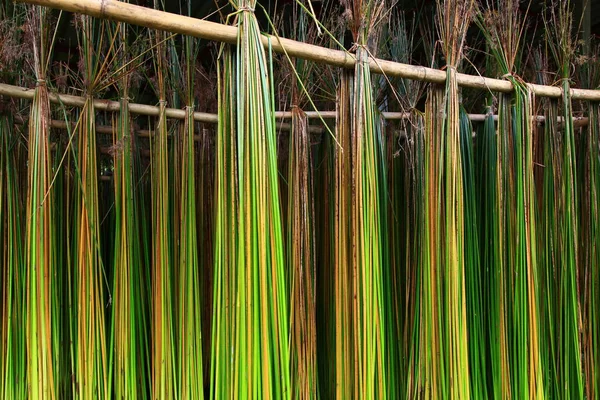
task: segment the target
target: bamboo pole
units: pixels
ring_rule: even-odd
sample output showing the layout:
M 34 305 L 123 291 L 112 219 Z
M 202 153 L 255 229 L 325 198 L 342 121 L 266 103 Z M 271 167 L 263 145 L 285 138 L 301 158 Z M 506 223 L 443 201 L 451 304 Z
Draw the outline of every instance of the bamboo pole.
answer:
M 95 129 L 97 134 L 114 134 L 112 125 L 96 125 Z M 50 128 L 66 130 L 68 127 L 67 122 L 62 120 L 50 120 Z M 150 138 L 154 136 L 154 132 L 151 130 L 141 130 L 135 130 L 139 138 Z M 290 123 L 278 122 L 276 126 L 278 130 L 286 131 L 290 131 L 292 127 Z M 308 126 L 308 133 L 322 134 L 324 130 L 321 126 Z M 14 119 L 15 124 L 26 125 L 28 119 L 18 115 Z M 194 135 L 194 141 L 200 141 L 202 136 L 200 135 Z M 71 129 L 75 128 L 75 123 L 71 123 Z
M 17 98 L 28 99 L 33 99 L 34 89 L 26 88 L 0 83 L 0 95 Z M 66 94 L 49 93 L 50 101 L 56 104 L 63 104 L 69 106 L 82 107 L 85 103 L 85 98 Z M 129 108 L 130 112 L 138 115 L 159 116 L 159 107 L 142 104 L 130 103 Z M 93 101 L 96 110 L 118 112 L 121 104 L 117 101 L 97 99 Z M 200 122 L 217 123 L 217 115 L 208 113 L 194 112 L 194 119 Z M 167 117 L 175 119 L 184 119 L 187 111 L 180 109 L 166 108 L 166 113 Z
M 237 28 L 217 23 L 152 9 L 114 0 L 16 0 L 20 2 L 39 5 L 92 16 L 196 37 L 208 40 L 235 44 L 237 40 Z M 353 54 L 340 50 L 335 50 L 270 35 L 263 33 L 262 40 L 264 47 L 271 46 L 276 53 L 284 53 L 284 49 L 289 56 L 338 67 L 353 69 L 355 65 L 355 58 Z M 441 70 L 373 58 L 369 58 L 371 72 L 420 81 L 443 84 L 446 79 L 446 73 Z M 514 89 L 509 81 L 457 73 L 456 78 L 459 86 L 482 89 L 497 92 L 510 92 Z M 534 95 L 541 97 L 561 98 L 563 90 L 559 87 L 530 84 Z M 571 89 L 571 99 L 600 101 L 600 90 Z
M 35 90 L 16 86 L 0 83 L 0 95 L 15 98 L 32 99 Z M 71 106 L 82 107 L 85 98 L 71 95 L 51 93 L 50 98 L 51 102 Z M 130 113 L 141 115 L 158 116 L 158 107 L 156 106 L 134 103 L 129 103 Z M 103 111 L 118 112 L 120 107 L 119 102 L 99 99 L 94 101 L 96 108 Z M 305 113 L 308 119 L 336 119 L 336 111 L 306 111 Z M 195 121 L 207 123 L 217 124 L 218 114 L 195 112 L 194 117 Z M 381 112 L 382 117 L 387 120 L 399 120 L 409 118 L 410 113 L 402 112 Z M 185 119 L 185 110 L 167 108 L 167 117 L 173 119 Z M 275 111 L 275 119 L 290 119 L 292 115 L 291 111 Z M 574 123 L 576 127 L 588 125 L 588 117 L 573 117 Z M 485 120 L 487 114 L 468 114 L 469 119 L 473 122 L 481 122 Z M 51 123 L 52 128 L 66 129 L 66 122 L 53 119 Z M 101 133 L 112 134 L 112 126 L 96 126 L 96 132 Z M 310 126 L 309 133 L 323 133 L 323 128 L 315 126 Z M 281 130 L 290 130 L 290 124 L 280 123 L 276 127 Z M 539 123 L 545 123 L 545 116 L 534 116 L 535 121 Z M 149 131 L 139 131 L 140 137 L 150 137 Z M 23 121 L 21 117 L 17 116 L 16 121 Z M 558 121 L 562 123 L 562 117 L 558 117 Z M 494 120 L 499 119 L 494 114 Z
M 26 99 L 32 99 L 35 90 L 26 88 L 0 83 L 0 95 L 10 97 Z M 57 104 L 80 107 L 84 104 L 85 98 L 71 95 L 50 93 L 50 101 Z M 129 103 L 129 111 L 134 114 L 152 116 L 158 116 L 158 107 L 144 104 Z M 114 112 L 119 111 L 119 102 L 99 99 L 94 101 L 96 109 Z M 312 119 L 336 119 L 336 111 L 305 111 L 307 118 Z M 195 121 L 216 124 L 218 119 L 218 114 L 195 112 L 194 117 Z M 394 120 L 407 119 L 411 113 L 399 112 L 381 112 L 382 117 L 387 120 Z M 185 119 L 185 110 L 167 108 L 167 117 L 173 119 Z M 274 116 L 278 119 L 290 119 L 293 114 L 289 111 L 276 111 Z M 474 122 L 481 122 L 485 120 L 487 114 L 468 114 L 469 119 Z M 575 126 L 585 126 L 589 123 L 587 117 L 573 117 Z M 52 128 L 67 129 L 64 121 L 52 120 Z M 98 126 L 96 129 L 98 133 L 112 133 L 112 126 Z M 309 129 L 309 133 L 322 133 L 323 129 L 312 125 Z M 280 123 L 276 127 L 282 130 L 290 130 L 290 124 Z M 534 116 L 536 122 L 545 123 L 545 116 Z M 140 131 L 140 137 L 149 137 L 149 131 Z M 558 117 L 560 123 L 562 117 Z M 496 121 L 497 116 L 493 116 Z

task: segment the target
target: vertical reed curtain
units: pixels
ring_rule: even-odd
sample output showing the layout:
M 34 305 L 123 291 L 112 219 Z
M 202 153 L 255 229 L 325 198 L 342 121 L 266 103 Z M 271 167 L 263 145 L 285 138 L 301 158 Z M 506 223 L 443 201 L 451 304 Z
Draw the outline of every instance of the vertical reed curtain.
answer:
M 600 88 L 600 45 L 585 54 L 573 32 L 577 30 L 569 1 L 547 1 L 535 30 L 530 23 L 529 3 L 515 0 L 437 0 L 432 7 L 406 11 L 386 0 L 302 1 L 282 6 L 282 15 L 268 15 L 264 1 L 231 0 L 219 18 L 237 29 L 237 43 L 212 45 L 198 39 L 4 0 L 0 4 L 0 82 L 34 88 L 32 100 L 0 99 L 0 399 L 177 399 L 594 399 L 600 397 L 600 105 L 571 98 L 571 87 Z M 353 69 L 342 70 L 275 53 L 262 34 L 266 29 L 298 41 L 336 49 L 344 47 L 357 59 Z M 371 74 L 374 58 L 439 67 L 446 73 L 445 83 L 435 84 Z M 507 80 L 515 89 L 509 94 L 458 88 L 459 72 L 475 72 Z M 65 45 L 57 28 L 73 22 L 74 53 L 65 56 L 56 50 Z M 561 87 L 562 98 L 536 98 L 531 83 Z M 128 107 L 138 101 L 157 105 L 155 115 L 139 118 Z M 52 101 L 54 91 L 83 97 L 79 108 Z M 335 109 L 335 120 L 311 120 L 308 111 Z M 197 122 L 194 111 L 216 112 L 217 124 Z M 98 98 L 118 100 L 119 110 L 101 111 Z M 192 16 L 195 3 L 184 0 L 178 13 Z M 276 124 L 275 110 L 288 110 L 292 118 Z M 402 121 L 385 120 L 384 112 L 404 112 Z M 183 110 L 183 119 L 171 119 L 169 109 Z M 467 112 L 485 114 L 482 121 L 471 121 Z M 167 2 L 155 0 L 152 7 L 165 11 Z

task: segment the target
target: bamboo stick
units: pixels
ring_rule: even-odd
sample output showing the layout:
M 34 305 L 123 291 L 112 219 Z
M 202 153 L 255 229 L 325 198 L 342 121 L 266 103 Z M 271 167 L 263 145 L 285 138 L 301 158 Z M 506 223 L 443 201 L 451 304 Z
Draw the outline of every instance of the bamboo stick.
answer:
M 0 83 L 0 95 L 15 98 L 32 99 L 35 90 L 16 86 Z M 84 97 L 54 93 L 50 93 L 50 101 L 54 103 L 80 107 L 84 101 Z M 158 116 L 158 107 L 144 104 L 130 103 L 129 107 L 130 113 L 141 115 Z M 119 111 L 119 102 L 99 99 L 94 102 L 96 109 L 114 112 Z M 306 111 L 305 113 L 308 119 L 336 119 L 336 111 Z M 217 124 L 217 114 L 198 112 L 194 112 L 194 121 Z M 387 120 L 394 120 L 409 119 L 410 113 L 404 112 L 381 112 L 382 117 Z M 184 120 L 186 110 L 167 108 L 167 118 Z M 275 119 L 291 119 L 292 111 L 275 111 Z M 588 122 L 588 117 L 572 117 L 576 127 L 587 126 Z M 481 122 L 485 120 L 487 114 L 468 114 L 469 119 L 474 122 Z M 98 126 L 96 132 L 101 133 L 112 134 L 112 126 Z M 67 129 L 64 121 L 52 120 L 52 128 Z M 323 133 L 323 128 L 312 126 L 308 128 L 310 133 Z M 282 123 L 277 125 L 278 129 L 290 131 L 290 125 Z M 535 122 L 545 123 L 545 116 L 535 116 Z M 497 115 L 494 115 L 493 119 L 497 121 Z M 562 117 L 558 117 L 558 121 L 562 122 Z M 148 137 L 142 134 L 141 137 Z
M 0 83 L 0 95 L 17 98 L 28 99 L 32 99 L 35 90 L 6 84 Z M 50 93 L 49 95 L 51 103 L 62 104 L 69 106 L 82 107 L 85 103 L 85 98 L 83 97 L 64 94 Z M 129 103 L 129 112 L 140 115 L 155 116 L 159 116 L 159 107 L 143 104 Z M 121 104 L 117 101 L 98 99 L 94 99 L 94 109 L 102 111 L 119 111 Z M 194 120 L 201 122 L 217 123 L 217 115 L 208 113 L 194 112 Z M 177 119 L 184 119 L 186 114 L 185 110 L 180 109 L 166 108 L 167 117 Z
M 156 10 L 114 0 L 16 0 L 24 3 L 35 4 L 88 15 L 92 16 L 196 37 L 221 42 L 235 44 L 237 39 L 237 28 L 235 27 Z M 265 47 L 271 46 L 276 53 L 286 53 L 290 56 L 338 67 L 353 69 L 355 65 L 355 56 L 345 51 L 331 49 L 265 34 L 262 34 L 262 42 Z M 441 70 L 373 58 L 369 58 L 371 72 L 432 83 L 445 83 L 446 73 Z M 459 86 L 483 89 L 498 92 L 510 92 L 514 89 L 510 81 L 457 73 L 456 79 Z M 558 87 L 530 84 L 535 96 L 557 98 L 562 97 L 562 89 Z M 571 89 L 571 99 L 600 101 L 600 90 Z
M 96 133 L 113 135 L 113 127 L 110 125 L 96 125 Z M 67 129 L 67 123 L 62 120 L 50 120 L 50 128 L 61 129 Z M 135 131 L 140 138 L 149 138 L 154 136 L 153 131 L 140 129 Z M 276 126 L 278 130 L 286 131 L 290 131 L 292 127 L 290 123 L 278 122 Z M 320 134 L 324 132 L 323 128 L 319 126 L 308 126 L 308 132 L 311 133 Z M 15 124 L 23 125 L 27 123 L 27 118 L 17 115 L 14 120 Z M 199 142 L 202 138 L 201 135 L 194 135 L 194 140 Z M 71 128 L 75 128 L 75 123 L 71 123 Z

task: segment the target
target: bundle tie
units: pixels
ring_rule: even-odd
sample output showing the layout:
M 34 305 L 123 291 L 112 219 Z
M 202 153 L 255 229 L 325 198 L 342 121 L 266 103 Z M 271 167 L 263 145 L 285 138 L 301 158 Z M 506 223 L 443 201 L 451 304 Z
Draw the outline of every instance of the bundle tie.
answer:
M 159 100 L 159 105 L 164 105 L 166 108 L 167 102 L 167 101 L 163 99 Z
M 502 74 L 501 79 L 507 79 L 514 76 L 513 75 L 512 73 L 507 73 L 503 75 Z
M 255 8 L 253 8 L 248 5 L 249 6 L 243 6 L 238 8 L 238 11 L 243 12 L 243 11 L 247 11 L 253 13 L 255 12 Z
M 358 54 L 357 61 L 363 63 L 368 63 L 369 58 L 370 56 L 369 51 L 366 45 L 357 43 L 354 43 L 352 49 L 354 49 Z M 359 53 L 358 51 L 359 49 L 363 49 L 365 51 Z
M 36 81 L 36 86 L 45 86 L 46 84 L 46 80 L 44 79 L 39 79 L 37 80 Z

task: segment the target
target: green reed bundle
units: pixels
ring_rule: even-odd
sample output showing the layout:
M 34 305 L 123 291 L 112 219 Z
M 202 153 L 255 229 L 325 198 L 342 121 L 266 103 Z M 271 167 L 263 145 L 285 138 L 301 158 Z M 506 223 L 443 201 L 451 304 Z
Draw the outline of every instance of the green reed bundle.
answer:
M 597 306 L 600 301 L 600 233 L 599 229 L 600 223 L 599 197 L 600 183 L 600 161 L 598 157 L 598 150 L 600 146 L 600 106 L 595 103 L 589 103 L 589 126 L 585 136 L 583 155 L 584 164 L 583 169 L 584 178 L 581 193 L 582 199 L 581 220 L 581 229 L 583 248 L 581 264 L 583 268 L 583 296 L 582 315 L 584 328 L 583 336 L 585 387 L 586 398 L 598 398 L 600 394 L 600 324 Z
M 166 107 L 168 65 L 166 55 L 165 32 L 155 31 L 152 35 L 154 50 L 156 89 L 159 99 L 159 115 L 156 124 L 151 163 L 152 191 L 151 207 L 152 223 L 152 351 L 152 399 L 170 399 L 176 395 L 177 386 L 175 344 L 175 320 L 174 311 L 176 307 L 173 291 L 175 276 L 173 265 L 172 244 L 173 234 L 169 235 L 173 226 L 169 217 L 170 205 L 170 198 L 168 152 L 168 129 L 165 111 Z M 158 9 L 158 1 L 154 6 Z
M 495 397 L 506 397 L 509 393 L 514 396 L 539 398 L 545 396 L 540 355 L 538 289 L 536 218 L 534 171 L 534 159 L 533 95 L 529 86 L 512 74 L 520 67 L 521 41 L 524 23 L 519 10 L 519 1 L 503 0 L 487 10 L 478 20 L 492 54 L 497 62 L 500 73 L 513 84 L 515 91 L 510 95 L 500 94 L 498 104 L 498 127 L 497 146 L 498 152 L 496 166 L 492 167 L 498 171 L 497 177 L 499 210 L 500 219 L 496 239 L 500 244 L 498 258 L 488 281 L 493 285 L 489 289 L 507 302 L 503 305 L 492 304 L 493 314 L 488 326 L 500 325 L 501 329 L 492 335 L 499 335 L 490 342 L 492 346 L 501 345 L 501 349 L 491 349 L 491 354 L 502 355 L 502 347 L 508 350 L 506 359 L 494 356 L 492 368 L 495 372 L 493 385 Z M 506 328 L 506 344 L 502 340 L 502 332 Z M 494 243 L 489 242 L 483 246 L 495 247 Z M 494 314 L 503 309 L 505 314 Z M 509 376 L 502 375 L 508 368 Z
M 466 304 L 466 292 L 469 264 L 469 260 L 465 260 L 464 245 L 465 224 L 463 170 L 460 144 L 458 87 L 456 79 L 456 69 L 461 60 L 466 33 L 473 11 L 474 1 L 447 0 L 438 3 L 437 16 L 443 51 L 446 61 L 447 77 L 445 91 L 434 87 L 430 91 L 426 105 L 426 115 L 424 169 L 426 173 L 424 195 L 425 220 L 426 224 L 423 234 L 421 317 L 421 335 L 420 342 L 423 346 L 419 386 L 426 396 L 468 399 L 471 395 L 470 382 L 469 347 L 467 337 L 468 322 Z
M 114 202 L 115 223 L 114 238 L 113 284 L 112 289 L 114 307 L 113 308 L 111 337 L 113 353 L 113 369 L 114 395 L 121 399 L 149 399 L 149 367 L 147 310 L 145 299 L 150 293 L 145 284 L 144 269 L 150 266 L 145 263 L 140 232 L 142 226 L 139 221 L 139 202 L 142 198 L 139 192 L 137 176 L 135 172 L 135 135 L 131 126 L 131 117 L 129 111 L 131 78 L 125 73 L 118 83 L 120 99 L 120 112 L 113 119 Z M 118 24 L 118 68 L 125 69 L 131 61 L 126 25 Z
M 464 219 L 464 246 L 465 284 L 469 342 L 470 387 L 473 397 L 487 398 L 486 376 L 487 372 L 486 357 L 486 336 L 483 317 L 483 307 L 484 289 L 480 267 L 479 236 L 477 218 L 477 212 L 475 174 L 477 170 L 474 155 L 473 130 L 469 118 L 461 105 L 459 116 L 459 126 L 462 170 L 464 186 L 463 195 Z
M 334 269 L 335 295 L 336 389 L 338 398 L 387 398 L 387 380 L 386 369 L 388 362 L 385 343 L 387 316 L 384 304 L 390 297 L 384 297 L 383 266 L 387 264 L 386 240 L 383 236 L 383 222 L 387 208 L 386 179 L 383 160 L 383 143 L 379 121 L 375 106 L 368 62 L 370 51 L 366 45 L 373 45 L 378 33 L 377 26 L 383 14 L 385 2 L 381 1 L 372 2 L 354 1 L 345 4 L 351 15 L 350 25 L 356 44 L 356 56 L 358 61 L 352 79 L 344 73 L 340 82 L 336 138 L 340 145 L 335 150 L 335 176 L 336 198 L 334 202 Z
M 424 393 L 424 397 L 439 398 L 446 389 L 444 385 L 445 358 L 437 359 L 437 355 L 442 353 L 441 318 L 442 318 L 440 277 L 442 268 L 440 250 L 441 244 L 441 203 L 438 199 L 441 182 L 440 172 L 442 168 L 440 153 L 442 144 L 442 122 L 438 111 L 442 106 L 443 95 L 438 88 L 430 88 L 425 106 L 425 126 L 422 144 L 422 161 L 417 171 L 424 173 L 420 200 L 422 200 L 422 221 L 425 225 L 420 232 L 421 254 L 419 255 L 421 276 L 420 309 L 419 329 L 418 370 L 415 374 L 417 378 L 411 393 Z
M 543 138 L 544 154 L 543 163 L 544 167 L 543 174 L 543 200 L 540 206 L 543 225 L 543 238 L 540 242 L 541 255 L 540 260 L 543 264 L 541 270 L 541 280 L 545 295 L 541 297 L 542 321 L 542 339 L 548 351 L 543 353 L 544 375 L 549 383 L 546 389 L 548 396 L 559 396 L 560 389 L 557 340 L 556 329 L 559 302 L 555 295 L 558 289 L 557 269 L 560 261 L 558 248 L 559 244 L 559 224 L 560 218 L 559 197 L 556 197 L 556 185 L 561 185 L 561 177 L 560 134 L 557 123 L 551 123 L 558 118 L 558 105 L 556 101 L 549 101 L 545 108 L 544 116 L 548 122 L 544 127 Z
M 220 56 L 220 63 L 218 71 L 218 90 L 219 118 L 216 149 L 215 184 L 215 231 L 213 311 L 211 342 L 211 399 L 233 397 L 233 389 L 231 385 L 235 378 L 235 373 L 229 360 L 230 351 L 233 347 L 235 307 L 235 275 L 236 255 L 235 251 L 236 235 L 237 188 L 236 135 L 233 75 L 233 56 L 229 47 L 224 47 Z
M 505 317 L 505 309 L 508 305 L 505 290 L 505 276 L 501 238 L 504 233 L 500 230 L 501 222 L 501 189 L 498 183 L 499 179 L 499 154 L 495 123 L 492 108 L 488 106 L 485 120 L 477 135 L 477 158 L 476 165 L 480 166 L 476 182 L 478 202 L 478 212 L 477 217 L 481 276 L 483 292 L 490 295 L 484 295 L 482 306 L 488 315 L 483 316 L 483 328 L 486 333 L 485 339 L 485 353 L 481 355 L 487 372 L 486 387 L 481 390 L 487 390 L 489 398 L 501 398 L 510 392 L 508 355 L 507 350 L 507 329 Z
M 215 200 L 214 178 L 215 170 L 214 166 L 216 157 L 215 141 L 213 132 L 206 128 L 201 128 L 200 143 L 197 148 L 196 175 L 197 179 L 196 190 L 196 200 L 198 241 L 199 245 L 198 254 L 200 269 L 199 273 L 202 313 L 202 323 L 203 363 L 204 387 L 210 387 L 210 366 L 212 345 L 211 340 L 211 328 L 213 289 L 214 246 Z
M 61 312 L 59 308 L 58 281 L 59 270 L 54 253 L 56 249 L 53 214 L 54 202 L 50 184 L 53 177 L 53 166 L 50 150 L 50 104 L 46 82 L 48 63 L 51 51 L 51 29 L 52 23 L 49 10 L 43 7 L 33 6 L 28 9 L 28 23 L 33 35 L 33 50 L 34 70 L 37 81 L 29 122 L 28 161 L 27 231 L 27 281 L 26 302 L 27 306 L 28 368 L 29 396 L 33 398 L 52 399 L 57 395 L 58 378 L 61 374 L 58 361 L 60 352 L 60 326 L 58 322 Z
M 220 105 L 217 171 L 217 202 L 213 337 L 212 376 L 212 397 L 231 397 L 266 399 L 291 397 L 288 340 L 288 305 L 284 267 L 284 249 L 278 185 L 273 96 L 270 84 L 270 66 L 261 42 L 261 36 L 254 10 L 257 3 L 253 0 L 242 0 L 233 2 L 237 10 L 235 23 L 238 28 L 238 41 L 234 61 L 228 49 L 222 50 L 223 63 L 220 72 Z
M 198 245 L 196 225 L 196 182 L 194 135 L 194 71 L 198 41 L 190 37 L 184 37 L 185 50 L 186 114 L 182 139 L 181 181 L 180 230 L 178 306 L 179 373 L 179 399 L 203 399 L 202 331 L 201 327 L 202 315 Z
M 579 140 L 578 165 L 579 174 L 578 178 L 581 183 L 578 194 L 581 200 L 580 214 L 579 218 L 581 237 L 580 244 L 580 263 L 582 271 L 580 277 L 582 291 L 581 295 L 582 335 L 582 360 L 586 398 L 597 398 L 600 394 L 600 356 L 599 349 L 600 330 L 598 310 L 596 306 L 600 298 L 600 232 L 598 228 L 600 221 L 600 216 L 598 206 L 598 193 L 600 181 L 600 166 L 598 156 L 598 151 L 600 144 L 600 108 L 597 103 L 589 102 L 587 108 L 589 123 L 587 130 L 583 130 Z M 584 85 L 590 88 L 597 88 L 600 83 L 599 46 L 592 50 L 591 56 L 585 69 Z
M 27 315 L 23 310 L 27 299 L 23 296 L 25 290 L 23 281 L 26 273 L 22 231 L 23 219 L 21 193 L 19 181 L 19 169 L 17 154 L 17 148 L 20 144 L 11 117 L 2 115 L 0 119 L 0 238 L 0 270 L 0 317 L 0 399 L 4 400 L 20 398 L 27 398 L 29 391 L 26 380 L 26 374 L 28 363 L 26 356 L 27 335 L 23 335 L 23 323 Z
M 558 139 L 545 138 L 557 145 L 553 150 L 553 159 L 558 159 L 554 166 L 554 187 L 553 194 L 555 205 L 556 241 L 551 249 L 553 258 L 547 258 L 546 262 L 551 262 L 555 269 L 555 295 L 558 300 L 555 317 L 556 331 L 556 365 L 558 366 L 559 396 L 564 397 L 572 396 L 582 398 L 584 391 L 581 356 L 580 329 L 580 289 L 578 281 L 580 260 L 579 247 L 580 235 L 578 221 L 577 176 L 575 146 L 575 132 L 573 124 L 570 85 L 571 63 L 574 55 L 575 45 L 572 36 L 572 18 L 570 1 L 563 1 L 552 5 L 550 19 L 546 24 L 549 47 L 559 68 L 559 74 L 563 91 L 562 102 L 562 134 L 557 134 Z M 548 122 L 554 124 L 558 123 L 555 118 Z
M 70 284 L 71 314 L 70 323 L 72 347 L 72 366 L 73 370 L 72 389 L 72 397 L 86 399 L 90 398 L 107 399 L 111 396 L 109 368 L 109 350 L 107 346 L 105 311 L 107 298 L 105 291 L 107 277 L 101 254 L 100 237 L 100 228 L 97 151 L 96 142 L 96 115 L 93 100 L 94 96 L 102 89 L 109 60 L 102 55 L 103 51 L 114 42 L 105 36 L 107 23 L 97 21 L 88 16 L 77 16 L 80 53 L 83 70 L 82 83 L 86 99 L 76 125 L 76 132 L 78 145 L 74 161 L 75 165 L 77 191 L 74 198 L 75 206 L 73 226 L 73 241 L 71 245 L 71 266 L 72 280 Z

